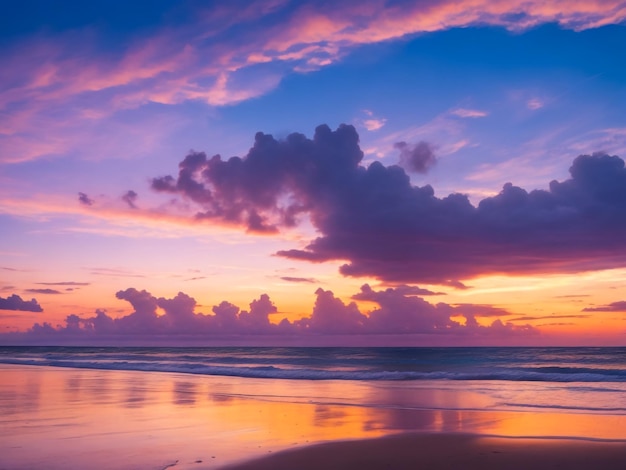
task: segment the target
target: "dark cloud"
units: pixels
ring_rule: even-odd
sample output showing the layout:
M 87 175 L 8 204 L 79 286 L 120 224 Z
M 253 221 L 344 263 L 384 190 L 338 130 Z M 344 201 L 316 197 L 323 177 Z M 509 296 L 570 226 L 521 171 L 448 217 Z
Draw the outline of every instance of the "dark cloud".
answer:
M 314 306 L 310 315 L 292 322 L 286 319 L 277 324 L 270 322 L 270 316 L 278 312 L 277 308 L 266 294 L 251 302 L 247 311 L 225 300 L 211 308 L 212 313 L 206 314 L 195 311 L 198 307 L 195 299 L 181 292 L 171 299 L 155 297 L 145 290 L 130 288 L 116 293 L 117 298 L 129 302 L 134 311 L 118 318 L 110 317 L 105 310 L 97 310 L 95 315 L 86 319 L 72 314 L 66 318 L 66 325 L 55 328 L 48 324 L 36 324 L 28 331 L 17 336 L 26 340 L 47 337 L 62 339 L 108 339 L 113 342 L 120 338 L 134 340 L 185 337 L 204 338 L 245 337 L 252 338 L 265 335 L 281 338 L 370 335 L 407 334 L 449 335 L 455 338 L 520 336 L 538 334 L 537 330 L 528 325 L 516 326 L 511 323 L 504 323 L 498 318 L 487 325 L 480 325 L 475 317 L 508 316 L 509 312 L 489 306 L 467 304 L 455 306 L 443 303 L 431 304 L 407 289 L 376 291 L 366 284 L 353 299 L 373 301 L 378 306 L 367 313 L 361 312 L 355 302 L 345 303 L 329 290 L 318 289 Z M 463 322 L 455 321 L 461 316 L 465 318 Z M 159 308 L 165 313 L 157 314 Z
M 23 300 L 19 295 L 14 294 L 6 298 L 0 297 L 0 310 L 26 311 L 33 312 L 42 312 L 43 310 L 34 298 L 29 301 Z
M 80 192 L 78 194 L 78 199 L 80 203 L 84 205 L 91 206 L 94 204 L 94 200 L 89 197 L 86 193 Z
M 52 294 L 62 294 L 62 292 L 57 290 L 48 288 L 43 288 L 45 289 L 27 289 L 24 291 L 28 293 L 39 294 L 43 294 L 47 295 Z
M 407 296 L 422 296 L 443 295 L 447 294 L 443 292 L 437 292 L 429 290 L 430 289 L 421 288 L 417 286 L 404 285 L 400 285 L 394 287 L 395 292 L 400 293 Z
M 425 174 L 436 164 L 437 160 L 435 155 L 433 146 L 425 141 L 421 141 L 414 145 L 410 145 L 403 141 L 394 144 L 394 148 L 400 150 L 400 156 L 399 165 L 409 172 Z
M 464 290 L 471 289 L 471 286 L 467 286 L 467 285 L 458 280 L 444 280 L 446 281 L 441 281 L 439 284 L 451 287 L 460 290 Z
M 284 277 L 280 277 L 280 279 L 288 282 L 301 283 L 315 283 L 319 282 L 316 279 L 312 278 L 295 277 L 289 276 L 282 276 Z
M 626 172 L 622 158 L 602 154 L 577 156 L 571 167 L 569 180 L 550 182 L 548 190 L 527 191 L 510 183 L 506 183 L 498 195 L 484 199 L 475 207 L 464 194 L 451 194 L 439 199 L 431 186 L 413 186 L 404 169 L 396 165 L 386 166 L 376 160 L 367 167 L 360 164 L 363 156 L 358 144 L 359 138 L 353 126 L 342 125 L 334 132 L 324 125 L 317 128 L 313 140 L 294 133 L 281 140 L 257 132 L 254 144 L 247 155 L 224 160 L 218 155 L 209 158 L 202 152 L 192 152 L 180 163 L 178 177 L 166 176 L 153 179 L 152 189 L 179 195 L 198 205 L 197 219 L 226 224 L 240 224 L 251 232 L 271 232 L 298 224 L 302 217 L 308 217 L 320 235 L 302 249 L 291 249 L 278 252 L 280 256 L 313 262 L 346 260 L 340 271 L 347 276 L 367 276 L 393 283 L 426 283 L 463 286 L 459 280 L 490 274 L 566 273 L 626 266 Z
M 626 312 L 626 301 L 617 301 L 604 306 L 594 307 L 588 307 L 583 309 L 582 311 L 587 312 Z
M 130 208 L 135 209 L 137 208 L 135 204 L 135 202 L 138 198 L 138 194 L 134 191 L 133 190 L 129 190 L 122 196 L 122 200 L 127 203 Z
M 456 309 L 460 311 L 465 316 L 470 315 L 476 317 L 496 317 L 507 316 L 511 313 L 504 309 L 497 307 L 489 305 L 477 304 L 455 304 Z

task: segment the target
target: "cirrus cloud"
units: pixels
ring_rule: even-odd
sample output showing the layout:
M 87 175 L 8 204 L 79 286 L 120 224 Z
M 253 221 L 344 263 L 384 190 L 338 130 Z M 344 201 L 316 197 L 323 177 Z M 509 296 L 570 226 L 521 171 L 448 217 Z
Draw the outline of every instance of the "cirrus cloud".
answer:
M 153 24 L 150 32 L 129 37 L 121 46 L 106 48 L 104 44 L 118 44 L 120 40 L 108 41 L 110 32 L 96 25 L 85 24 L 70 31 L 35 35 L 15 44 L 10 43 L 0 52 L 4 67 L 0 80 L 0 112 L 5 118 L 0 126 L 0 162 L 17 162 L 76 151 L 86 142 L 96 138 L 115 113 L 156 103 L 170 105 L 193 101 L 215 106 L 227 106 L 260 96 L 276 88 L 284 76 L 294 73 L 308 73 L 338 62 L 355 49 L 365 45 L 400 39 L 423 33 L 475 26 L 498 26 L 513 31 L 521 31 L 550 22 L 576 31 L 623 22 L 626 17 L 626 3 L 620 0 L 591 0 L 586 2 L 525 0 L 477 0 L 470 2 L 439 0 L 419 2 L 366 0 L 356 5 L 346 4 L 329 6 L 324 2 L 303 1 L 298 3 L 252 0 L 204 7 L 194 2 L 179 7 L 188 20 L 181 24 Z M 363 125 L 372 130 L 381 127 L 385 120 L 371 119 Z M 474 110 L 458 110 L 465 117 L 479 117 Z

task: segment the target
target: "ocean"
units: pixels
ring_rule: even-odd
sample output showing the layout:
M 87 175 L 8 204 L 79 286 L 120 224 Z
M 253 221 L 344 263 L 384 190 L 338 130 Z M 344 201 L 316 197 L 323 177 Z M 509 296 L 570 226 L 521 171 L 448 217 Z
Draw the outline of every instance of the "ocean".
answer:
M 440 390 L 458 390 L 471 391 L 481 397 L 480 407 L 498 410 L 559 411 L 618 414 L 626 414 L 626 348 L 540 348 L 496 347 L 474 348 L 341 348 L 219 347 L 187 348 L 155 347 L 0 347 L 0 363 L 16 365 L 31 365 L 87 369 L 178 373 L 210 376 L 303 381 L 347 381 L 383 383 L 388 382 L 402 382 L 405 390 L 435 387 Z M 422 393 L 412 401 L 409 394 L 404 394 L 401 403 L 391 403 L 386 399 L 384 406 L 428 408 L 443 406 L 447 409 L 458 405 L 426 402 Z M 331 397 L 347 405 L 351 405 L 349 397 Z M 377 406 L 377 403 L 358 403 L 359 406 Z M 323 402 L 327 397 L 307 397 Z M 462 408 L 467 408 L 466 404 L 458 404 Z
M 534 443 L 560 440 L 622 446 L 626 444 L 626 348 L 299 348 L 217 347 L 195 348 L 145 347 L 0 347 L 0 469 L 26 470 L 103 469 L 212 469 L 281 451 L 324 442 L 378 438 L 407 433 L 496 437 Z

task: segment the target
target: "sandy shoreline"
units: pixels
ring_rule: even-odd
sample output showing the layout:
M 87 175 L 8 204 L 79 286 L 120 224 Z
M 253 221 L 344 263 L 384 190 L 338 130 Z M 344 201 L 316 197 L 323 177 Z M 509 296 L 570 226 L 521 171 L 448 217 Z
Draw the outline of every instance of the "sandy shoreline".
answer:
M 598 441 L 562 439 L 508 438 L 461 434 L 407 433 L 398 435 L 366 440 L 338 441 L 283 451 L 276 454 L 233 465 L 223 467 L 219 470 L 283 470 L 356 469 L 363 470 L 468 469 L 544 470 L 559 468 L 574 470 L 592 469 L 619 470 L 626 468 L 626 441 Z
M 497 468 L 535 470 L 603 468 L 625 470 L 626 455 L 626 414 L 508 411 L 494 410 L 480 390 L 490 385 L 487 381 L 479 384 L 435 381 L 409 382 L 307 381 L 262 379 L 119 370 L 81 369 L 0 364 L 0 469 L 24 470 L 113 469 L 126 470 L 171 468 L 175 470 L 256 469 L 378 469 Z M 537 384 L 497 383 L 498 393 L 530 393 Z M 549 436 L 568 436 L 557 441 Z M 543 393 L 558 393 L 553 387 Z

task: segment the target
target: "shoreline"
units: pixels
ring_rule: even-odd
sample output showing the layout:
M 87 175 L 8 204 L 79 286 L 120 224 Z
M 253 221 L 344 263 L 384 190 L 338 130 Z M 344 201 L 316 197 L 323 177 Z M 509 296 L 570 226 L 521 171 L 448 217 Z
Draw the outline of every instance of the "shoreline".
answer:
M 510 437 L 452 433 L 421 433 L 403 433 L 371 439 L 334 441 L 281 451 L 275 454 L 221 467 L 218 470 L 290 470 L 296 468 L 300 470 L 336 469 L 383 470 L 391 469 L 400 470 L 459 468 L 489 470 L 503 469 L 512 470 L 545 470 L 564 467 L 570 470 L 584 470 L 594 468 L 609 470 L 623 470 L 626 459 L 626 440 L 597 440 L 581 438 L 521 437 Z
M 551 469 L 533 457 L 539 450 L 550 462 L 566 448 L 583 453 L 564 469 L 597 468 L 592 462 L 604 462 L 605 469 L 623 469 L 626 461 L 626 414 L 571 413 L 560 410 L 533 412 L 526 408 L 506 411 L 496 409 L 501 396 L 533 392 L 538 399 L 549 396 L 551 401 L 581 397 L 581 392 L 559 386 L 523 383 L 422 381 L 418 382 L 320 381 L 210 376 L 165 372 L 76 368 L 35 365 L 0 365 L 0 467 L 21 470 L 62 470 L 66 468 L 135 470 L 141 468 L 188 470 L 261 470 L 338 468 L 359 470 L 439 468 L 515 468 L 514 463 L 489 463 L 495 458 L 526 462 L 522 468 Z M 597 396 L 584 392 L 589 404 Z M 467 460 L 482 462 L 487 457 L 489 461 L 469 466 Z

